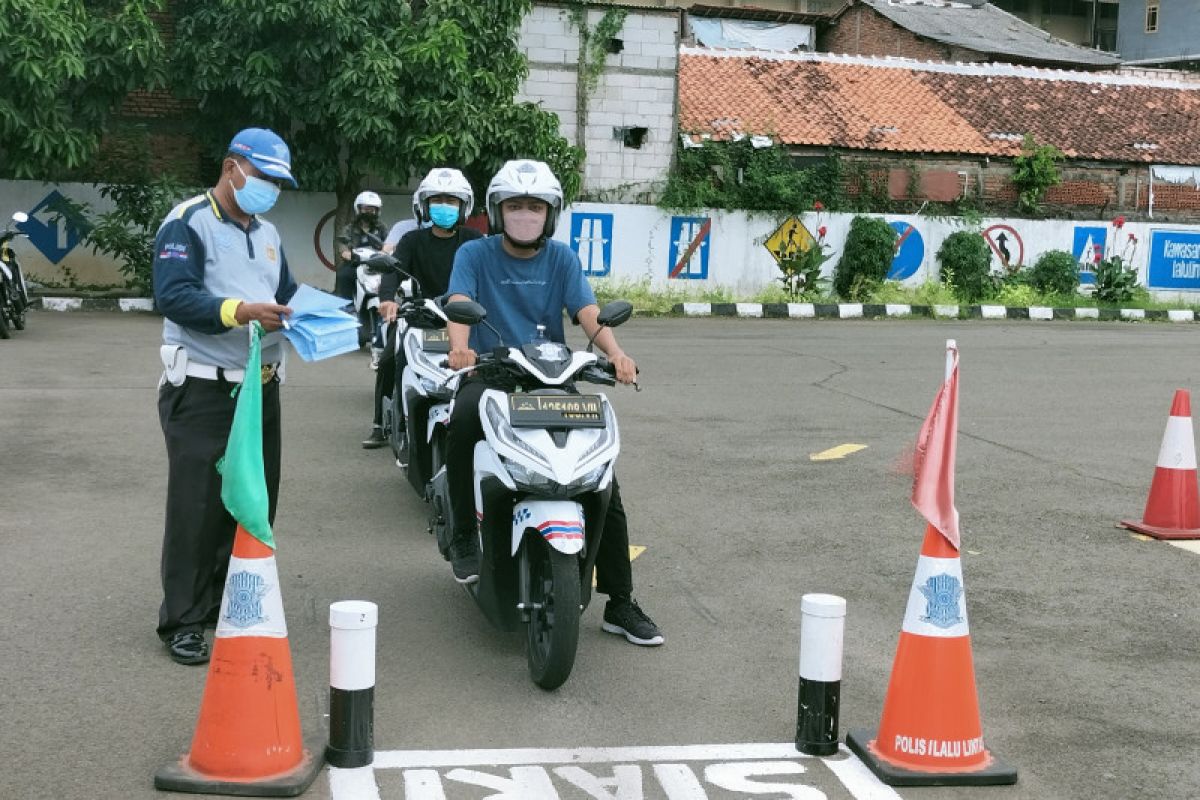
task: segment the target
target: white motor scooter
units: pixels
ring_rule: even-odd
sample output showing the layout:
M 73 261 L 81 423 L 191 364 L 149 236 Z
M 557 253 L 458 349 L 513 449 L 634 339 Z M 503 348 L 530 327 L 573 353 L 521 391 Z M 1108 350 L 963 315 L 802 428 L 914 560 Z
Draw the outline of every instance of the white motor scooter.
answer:
M 575 661 L 580 614 L 591 598 L 591 581 L 621 442 L 615 412 L 604 394 L 581 394 L 576 383 L 616 384 L 611 364 L 592 352 L 574 352 L 564 344 L 542 340 L 481 354 L 476 366 L 455 372 L 454 386 L 463 374 L 474 370 L 489 385 L 480 398 L 479 414 L 485 437 L 474 450 L 475 509 L 480 539 L 480 580 L 465 586 L 490 622 L 504 631 L 525 624 L 528 665 L 533 682 L 545 689 L 555 689 L 567 679 Z M 432 479 L 432 526 L 444 557 L 448 557 L 454 527 L 444 458 Z M 487 311 L 475 302 L 452 302 L 442 308 L 448 320 L 469 325 L 483 323 Z M 632 305 L 616 300 L 602 308 L 597 319 L 603 327 L 613 327 L 630 319 Z

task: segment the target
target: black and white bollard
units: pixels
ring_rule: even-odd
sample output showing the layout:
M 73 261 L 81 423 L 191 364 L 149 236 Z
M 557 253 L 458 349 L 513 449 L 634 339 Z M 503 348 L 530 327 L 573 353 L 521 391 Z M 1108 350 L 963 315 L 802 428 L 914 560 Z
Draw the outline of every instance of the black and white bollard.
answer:
M 373 700 L 375 680 L 375 648 L 378 611 L 376 604 L 365 601 L 343 601 L 330 604 L 330 701 L 329 742 L 326 751 L 326 760 L 332 767 L 349 768 L 367 766 L 373 762 Z
M 802 597 L 796 740 L 796 748 L 807 755 L 824 756 L 835 754 L 838 749 L 838 712 L 842 665 L 844 622 L 846 611 L 845 598 L 827 594 L 807 594 Z

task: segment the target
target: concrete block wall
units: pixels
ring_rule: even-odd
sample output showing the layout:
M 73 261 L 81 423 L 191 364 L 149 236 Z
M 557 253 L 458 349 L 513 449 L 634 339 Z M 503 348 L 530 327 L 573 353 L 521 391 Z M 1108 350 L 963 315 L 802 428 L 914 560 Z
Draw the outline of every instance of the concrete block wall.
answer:
M 665 183 L 673 154 L 676 125 L 676 98 L 679 14 L 674 11 L 628 9 L 622 28 L 615 37 L 621 41 L 621 51 L 609 55 L 594 92 L 589 96 L 583 190 L 585 197 L 616 202 L 650 199 Z M 562 136 L 576 142 L 579 34 L 565 9 L 550 5 L 535 5 L 521 26 L 520 41 L 529 61 L 529 74 L 521 88 L 520 99 L 539 103 L 559 117 Z M 640 147 L 625 146 L 621 131 L 633 128 L 646 128 Z M 588 25 L 593 29 L 603 16 L 604 9 L 591 9 L 588 14 Z

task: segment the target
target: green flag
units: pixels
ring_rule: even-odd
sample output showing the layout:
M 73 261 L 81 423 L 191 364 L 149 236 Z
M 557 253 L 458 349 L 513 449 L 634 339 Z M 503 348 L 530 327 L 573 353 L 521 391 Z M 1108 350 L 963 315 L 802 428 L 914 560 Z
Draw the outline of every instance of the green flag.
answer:
M 274 550 L 275 545 L 269 519 L 269 502 L 265 474 L 263 450 L 262 392 L 260 343 L 262 330 L 258 322 L 251 322 L 249 334 L 250 340 L 249 352 L 243 383 L 238 387 L 236 408 L 224 456 L 216 466 L 223 478 L 221 498 L 228 511 L 245 530 Z

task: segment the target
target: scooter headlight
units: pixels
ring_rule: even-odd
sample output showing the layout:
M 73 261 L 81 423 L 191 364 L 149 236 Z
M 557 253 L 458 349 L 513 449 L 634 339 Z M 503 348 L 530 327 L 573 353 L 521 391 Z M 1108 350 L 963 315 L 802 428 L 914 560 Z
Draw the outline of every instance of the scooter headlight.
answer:
M 549 471 L 550 465 L 540 453 L 519 437 L 515 433 L 498 405 L 490 396 L 485 404 L 485 412 L 499 439 L 505 444 L 521 452 Z

